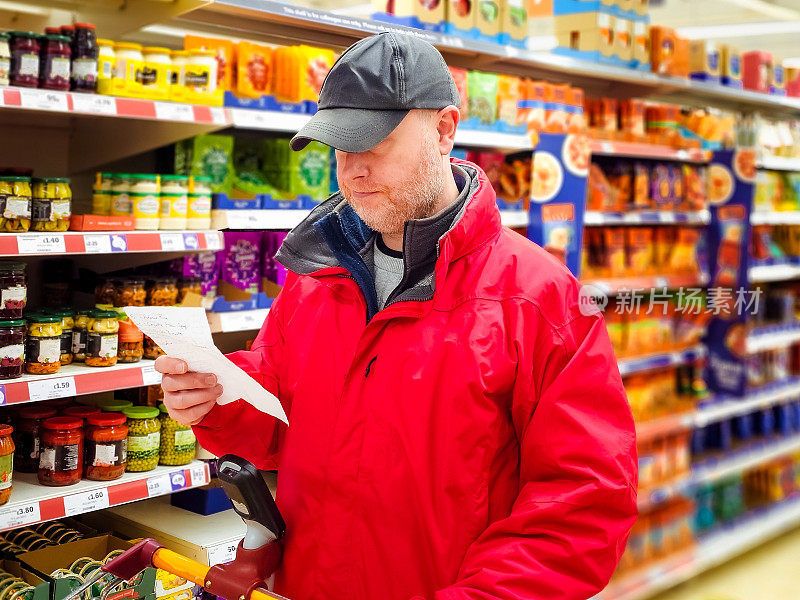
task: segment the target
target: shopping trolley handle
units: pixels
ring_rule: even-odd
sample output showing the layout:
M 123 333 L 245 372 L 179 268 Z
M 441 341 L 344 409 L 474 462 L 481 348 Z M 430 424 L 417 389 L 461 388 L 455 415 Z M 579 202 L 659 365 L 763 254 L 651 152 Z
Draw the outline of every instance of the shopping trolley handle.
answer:
M 104 571 L 124 581 L 128 581 L 145 569 L 152 566 L 155 553 L 162 547 L 157 541 L 151 538 L 147 538 L 139 542 L 129 549 L 113 559 L 101 567 Z

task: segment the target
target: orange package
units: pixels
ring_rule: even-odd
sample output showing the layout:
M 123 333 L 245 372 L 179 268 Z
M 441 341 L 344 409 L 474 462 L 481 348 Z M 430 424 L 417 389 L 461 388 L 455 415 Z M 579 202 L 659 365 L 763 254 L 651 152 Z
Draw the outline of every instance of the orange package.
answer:
M 686 164 L 682 165 L 683 175 L 683 183 L 685 199 L 685 206 L 687 211 L 698 211 L 707 208 L 706 193 L 706 172 L 704 167 Z
M 690 43 L 688 39 L 675 36 L 675 58 L 670 68 L 668 68 L 668 73 L 676 77 L 681 77 L 688 78 L 690 69 Z
M 544 131 L 545 125 L 545 115 L 546 89 L 548 84 L 544 82 L 540 81 L 525 80 L 523 88 L 523 101 L 524 107 L 522 111 L 522 117 L 527 126 L 528 131 L 535 131 L 539 132 Z
M 453 78 L 457 88 L 460 100 L 460 105 L 459 110 L 462 121 L 468 118 L 468 98 L 467 75 L 467 71 L 462 68 L 449 66 L 448 68 Z
M 630 99 L 621 101 L 619 107 L 620 128 L 624 131 L 629 132 L 637 136 L 645 136 L 644 102 L 640 100 L 632 100 Z
M 516 126 L 522 122 L 519 107 L 519 102 L 522 97 L 522 89 L 523 83 L 521 79 L 517 77 L 502 74 L 498 76 L 497 95 L 497 109 L 498 119 L 512 126 Z
M 615 192 L 605 174 L 595 162 L 591 162 L 589 170 L 587 188 L 587 210 L 594 211 L 600 211 L 611 210 L 616 203 Z
M 217 88 L 227 91 L 232 91 L 234 66 L 234 45 L 231 40 L 215 38 L 210 38 L 191 35 L 184 36 L 184 50 L 193 50 L 197 49 L 210 50 L 214 51 L 217 64 Z
M 670 262 L 670 271 L 676 273 L 696 273 L 698 269 L 696 250 L 700 234 L 696 228 L 688 227 L 677 227 L 676 241 L 673 247 Z
M 567 129 L 567 113 L 566 109 L 567 97 L 569 86 L 565 84 L 546 84 L 545 93 L 545 99 L 550 108 L 546 111 L 544 131 L 548 133 L 566 133 Z
M 625 237 L 625 229 L 618 227 L 610 227 L 603 230 L 604 254 L 604 262 L 601 268 L 601 276 L 614 277 L 621 277 L 627 275 L 626 260 Z
M 586 128 L 586 116 L 584 113 L 584 94 L 581 88 L 570 87 L 568 90 L 567 104 L 569 108 L 567 122 L 567 133 L 576 133 L 583 132 Z
M 668 272 L 671 267 L 671 257 L 674 246 L 676 243 L 676 236 L 675 227 L 659 227 L 655 229 L 655 248 L 654 263 L 657 270 L 661 273 Z
M 240 96 L 252 98 L 258 98 L 272 93 L 272 77 L 273 73 L 272 56 L 272 51 L 270 47 L 243 41 L 236 44 L 235 93 Z
M 632 204 L 633 186 L 633 180 L 632 175 L 633 171 L 631 162 L 626 161 L 620 161 L 613 164 L 610 174 L 608 178 L 610 183 L 617 195 L 616 211 L 625 211 Z
M 652 272 L 654 251 L 653 230 L 648 227 L 631 227 L 627 229 L 627 245 L 628 267 L 631 275 L 636 276 L 646 275 Z
M 669 74 L 674 68 L 674 64 L 676 60 L 676 35 L 673 29 L 666 27 L 654 25 L 650 27 L 651 71 L 663 75 Z
M 633 207 L 636 209 L 649 209 L 653 208 L 653 203 L 650 194 L 650 171 L 647 165 L 640 161 L 635 161 L 633 165 Z
M 618 131 L 618 100 L 610 98 L 601 98 L 596 101 L 596 125 L 599 129 L 607 131 Z
M 298 94 L 299 100 L 318 101 L 321 87 L 323 82 L 335 60 L 335 53 L 330 49 L 302 45 L 299 47 L 301 52 L 300 57 L 299 89 Z

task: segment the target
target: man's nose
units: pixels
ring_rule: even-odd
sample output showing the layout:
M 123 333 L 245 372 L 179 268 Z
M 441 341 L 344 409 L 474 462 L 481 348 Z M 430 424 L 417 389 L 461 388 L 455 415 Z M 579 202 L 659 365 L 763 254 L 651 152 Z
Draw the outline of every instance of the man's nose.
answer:
M 354 179 L 368 176 L 368 162 L 366 159 L 366 153 L 350 153 L 337 151 L 337 168 L 340 176 L 346 179 Z

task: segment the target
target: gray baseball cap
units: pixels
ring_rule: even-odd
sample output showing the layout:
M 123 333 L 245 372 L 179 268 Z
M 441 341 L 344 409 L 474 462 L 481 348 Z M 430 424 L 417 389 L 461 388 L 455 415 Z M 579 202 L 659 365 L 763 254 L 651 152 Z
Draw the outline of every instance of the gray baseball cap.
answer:
M 412 109 L 430 109 L 439 110 L 450 105 L 460 107 L 460 98 L 454 81 L 441 54 L 429 43 L 409 35 L 386 32 L 362 39 L 347 49 L 333 65 L 322 85 L 317 112 L 291 140 L 291 148 L 299 151 L 311 141 L 315 140 L 342 151 L 352 153 L 363 152 L 373 148 L 389 135 Z

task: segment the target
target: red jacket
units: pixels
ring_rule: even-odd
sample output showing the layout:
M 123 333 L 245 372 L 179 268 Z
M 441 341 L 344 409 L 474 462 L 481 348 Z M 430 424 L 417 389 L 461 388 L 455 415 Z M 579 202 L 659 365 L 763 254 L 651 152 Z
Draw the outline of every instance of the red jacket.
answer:
M 469 197 L 451 229 L 441 237 L 429 299 L 419 296 L 390 303 L 367 322 L 369 302 L 338 252 L 316 245 L 317 256 L 301 255 L 325 227 L 294 230 L 281 250 L 282 261 L 294 269 L 250 350 L 232 354 L 231 359 L 281 399 L 290 420 L 289 429 L 240 401 L 213 409 L 195 430 L 202 446 L 216 454 L 236 452 L 264 469 L 279 468 L 277 502 L 288 526 L 284 554 L 274 590 L 293 600 L 584 600 L 604 588 L 615 568 L 636 515 L 636 465 L 634 425 L 602 315 L 583 315 L 578 308 L 579 284 L 566 268 L 538 246 L 501 225 L 494 193 L 483 172 L 470 164 L 456 161 L 471 177 Z M 336 195 L 311 214 L 309 225 L 345 206 Z M 332 217 L 350 241 L 360 238 L 342 214 Z

